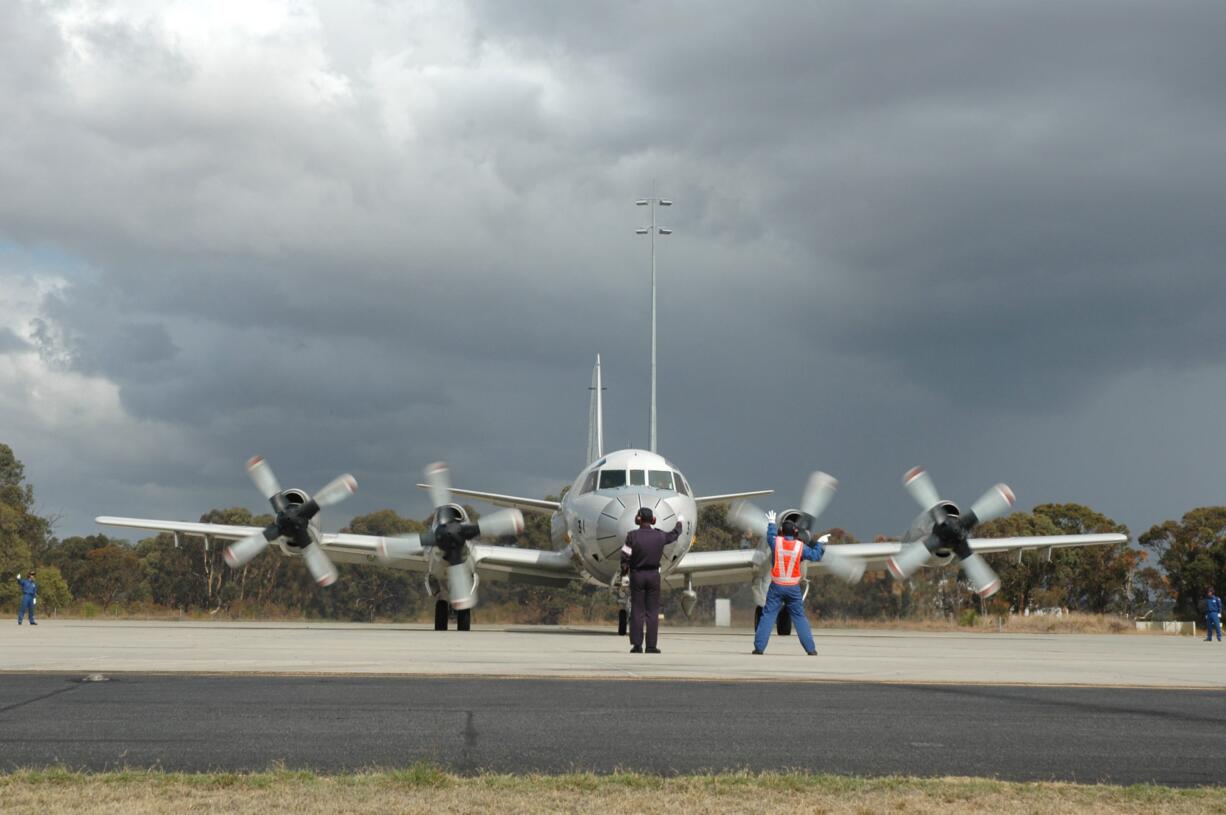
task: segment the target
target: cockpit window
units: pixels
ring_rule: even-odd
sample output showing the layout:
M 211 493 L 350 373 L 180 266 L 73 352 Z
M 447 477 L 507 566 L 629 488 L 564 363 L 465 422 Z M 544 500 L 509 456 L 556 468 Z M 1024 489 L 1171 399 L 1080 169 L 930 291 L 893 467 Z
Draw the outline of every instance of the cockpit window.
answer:
M 608 489 L 622 487 L 626 485 L 626 470 L 602 470 L 599 474 L 599 489 Z
M 588 474 L 580 490 L 580 494 L 586 494 L 595 490 L 598 476 L 598 471 L 594 470 Z
M 649 471 L 648 475 L 649 485 L 654 488 L 666 490 L 673 490 L 673 480 L 671 471 Z
M 683 478 L 679 472 L 673 473 L 675 482 L 675 487 L 677 492 L 683 495 L 691 495 Z
M 641 470 L 629 470 L 630 479 L 629 482 L 632 486 L 640 486 L 645 485 L 645 471 Z

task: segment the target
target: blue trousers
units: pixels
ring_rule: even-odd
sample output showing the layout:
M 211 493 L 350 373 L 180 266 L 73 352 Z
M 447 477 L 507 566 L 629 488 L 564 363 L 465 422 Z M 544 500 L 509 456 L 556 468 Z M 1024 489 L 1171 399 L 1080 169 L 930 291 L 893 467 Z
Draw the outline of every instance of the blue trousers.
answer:
M 769 586 L 761 619 L 756 629 L 754 643 L 755 649 L 764 652 L 782 606 L 786 607 L 799 641 L 807 654 L 816 650 L 810 627 L 806 618 L 803 606 L 803 596 L 800 586 L 781 586 L 773 583 Z
M 1207 632 L 1206 641 L 1210 641 L 1213 637 L 1215 630 L 1219 643 L 1222 639 L 1222 631 L 1220 615 L 1214 614 L 1208 614 L 1206 618 L 1207 628 Z
M 23 595 L 19 611 L 18 620 L 20 624 L 27 613 L 28 613 L 30 623 L 35 623 L 35 614 L 34 616 L 35 606 L 32 597 Z

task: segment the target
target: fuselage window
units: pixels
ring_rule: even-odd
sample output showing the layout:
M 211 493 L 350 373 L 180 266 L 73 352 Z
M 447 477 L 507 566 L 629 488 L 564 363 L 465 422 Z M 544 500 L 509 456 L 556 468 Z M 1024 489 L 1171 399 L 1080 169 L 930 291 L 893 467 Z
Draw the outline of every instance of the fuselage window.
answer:
M 641 470 L 629 470 L 630 478 L 629 483 L 633 486 L 640 486 L 645 485 L 645 471 Z
M 671 471 L 649 471 L 649 485 L 654 488 L 665 490 L 673 490 L 673 480 Z
M 676 491 L 683 495 L 689 495 L 690 493 L 683 478 L 679 472 L 677 472 L 672 475 L 674 475 Z
M 588 474 L 584 482 L 580 491 L 581 494 L 586 494 L 595 491 L 599 472 L 594 470 Z
M 599 489 L 608 489 L 622 487 L 626 485 L 626 470 L 601 470 L 599 476 Z

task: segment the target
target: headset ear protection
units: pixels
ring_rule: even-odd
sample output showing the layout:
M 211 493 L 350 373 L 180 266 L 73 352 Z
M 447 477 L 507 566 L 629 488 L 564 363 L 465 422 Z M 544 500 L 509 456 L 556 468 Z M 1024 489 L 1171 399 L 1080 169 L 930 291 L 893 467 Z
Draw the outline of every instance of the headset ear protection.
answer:
M 656 520 L 653 511 L 647 507 L 641 507 L 636 514 L 636 522 L 643 523 L 654 524 Z

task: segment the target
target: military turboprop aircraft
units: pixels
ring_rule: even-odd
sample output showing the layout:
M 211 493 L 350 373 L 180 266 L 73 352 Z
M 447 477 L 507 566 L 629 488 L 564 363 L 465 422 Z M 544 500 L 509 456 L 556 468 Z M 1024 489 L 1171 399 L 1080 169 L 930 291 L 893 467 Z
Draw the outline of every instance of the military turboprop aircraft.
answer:
M 601 371 L 598 357 L 593 375 L 587 464 L 559 501 L 452 488 L 448 467 L 440 462 L 427 466 L 421 488 L 428 490 L 435 508 L 424 534 L 389 537 L 320 532 L 319 509 L 338 503 L 358 488 L 354 477 L 342 475 L 312 496 L 299 489 L 282 489 L 266 460 L 258 456 L 247 462 L 248 473 L 277 515 L 265 528 L 99 516 L 100 524 L 235 541 L 224 553 L 228 565 L 240 567 L 274 543 L 283 554 L 301 557 L 320 586 L 332 585 L 338 575 L 332 562 L 377 563 L 423 573 L 427 590 L 435 600 L 435 629 L 446 630 L 454 608 L 457 630 L 469 630 L 481 580 L 507 580 L 559 588 L 577 580 L 609 588 L 619 603 L 619 633 L 626 633 L 628 598 L 619 580 L 621 547 L 640 506 L 652 508 L 660 528 L 671 529 L 680 520 L 683 534 L 666 548 L 661 568 L 663 585 L 683 591 L 682 608 L 688 615 L 697 601 L 696 586 L 750 582 L 759 614 L 771 576 L 764 513 L 745 499 L 770 494 L 770 490 L 699 496 L 677 466 L 656 452 L 634 448 L 603 453 Z M 956 558 L 982 597 L 992 595 L 1001 585 L 982 554 L 1041 549 L 1049 554 L 1054 548 L 1125 542 L 1118 533 L 984 539 L 969 537 L 976 525 L 1006 512 L 1015 503 L 1012 491 L 1001 483 L 990 489 L 963 514 L 954 503 L 940 498 L 928 474 L 917 466 L 904 475 L 904 485 L 923 509 L 901 541 L 831 545 L 821 562 L 806 562 L 807 576 L 822 570 L 854 583 L 866 569 L 887 568 L 900 580 L 922 567 L 946 564 Z M 730 516 L 757 544 L 740 550 L 692 551 L 699 507 L 731 501 Z M 814 472 L 806 485 L 800 507 L 780 512 L 780 520 L 794 520 L 805 536 L 816 532 L 815 521 L 833 497 L 838 483 L 826 473 Z M 476 542 L 478 538 L 497 539 L 522 533 L 524 511 L 550 514 L 552 551 Z M 487 502 L 505 508 L 472 522 L 456 497 Z M 779 633 L 789 633 L 790 626 L 782 622 Z

